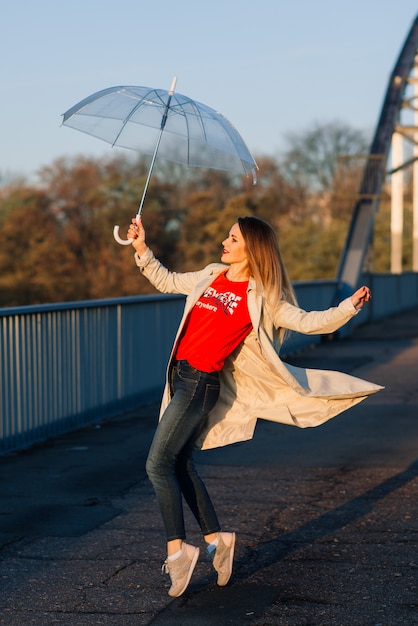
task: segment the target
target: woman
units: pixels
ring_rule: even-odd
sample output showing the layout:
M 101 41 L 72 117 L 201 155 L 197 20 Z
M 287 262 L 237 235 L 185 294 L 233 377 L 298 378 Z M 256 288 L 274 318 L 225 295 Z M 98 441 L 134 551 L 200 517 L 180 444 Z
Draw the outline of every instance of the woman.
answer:
M 223 243 L 222 264 L 212 264 L 197 272 L 181 273 L 170 272 L 154 256 L 146 244 L 144 226 L 133 219 L 127 235 L 133 240 L 136 264 L 147 279 L 161 292 L 187 294 L 187 301 L 170 360 L 160 419 L 148 456 L 146 468 L 160 507 L 167 536 L 167 557 L 164 566 L 171 579 L 170 597 L 180 596 L 188 585 L 199 556 L 199 548 L 186 544 L 182 502 L 183 495 L 201 529 L 218 576 L 217 585 L 226 585 L 232 573 L 235 533 L 222 531 L 209 495 L 195 468 L 192 455 L 195 448 L 211 448 L 251 438 L 258 417 L 304 427 L 318 425 L 382 388 L 346 374 L 290 367 L 280 360 L 278 354 L 285 329 L 310 334 L 331 333 L 350 320 L 372 296 L 365 285 L 338 306 L 324 311 L 306 312 L 297 307 L 293 290 L 282 260 L 275 232 L 266 222 L 254 217 L 238 218 Z

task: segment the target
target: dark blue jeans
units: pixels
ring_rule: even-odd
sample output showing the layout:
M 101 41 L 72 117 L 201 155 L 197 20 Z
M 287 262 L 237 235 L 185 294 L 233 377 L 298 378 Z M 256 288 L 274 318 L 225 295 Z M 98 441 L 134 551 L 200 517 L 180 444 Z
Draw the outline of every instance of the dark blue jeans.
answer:
M 173 369 L 171 380 L 171 388 L 172 398 L 159 423 L 150 449 L 146 465 L 147 474 L 152 483 L 162 515 L 168 541 L 176 539 L 185 539 L 185 532 L 182 495 L 193 513 L 204 535 L 220 531 L 220 526 L 213 505 L 203 482 L 197 473 L 193 460 L 193 450 L 197 439 L 206 423 L 208 414 L 215 404 L 219 395 L 219 373 L 206 373 L 193 368 L 185 361 L 178 361 Z

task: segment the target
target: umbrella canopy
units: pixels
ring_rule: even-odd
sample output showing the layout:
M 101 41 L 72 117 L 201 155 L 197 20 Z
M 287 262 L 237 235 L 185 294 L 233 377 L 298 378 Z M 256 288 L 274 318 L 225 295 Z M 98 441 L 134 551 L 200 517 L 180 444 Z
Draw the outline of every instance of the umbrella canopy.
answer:
M 114 146 L 118 146 L 153 155 L 164 115 L 166 115 L 163 134 L 158 151 L 158 157 L 189 166 L 225 170 L 238 173 L 253 173 L 254 180 L 257 166 L 253 158 L 239 133 L 222 114 L 207 106 L 179 93 L 171 93 L 165 90 L 139 86 L 116 86 L 96 92 L 69 109 L 63 116 L 63 124 L 104 140 Z M 168 111 L 166 107 L 169 100 Z
M 189 166 L 223 170 L 244 174 L 252 173 L 254 184 L 256 180 L 256 164 L 253 158 L 239 133 L 223 115 L 208 106 L 175 92 L 176 78 L 174 78 L 169 91 L 139 86 L 117 86 L 99 91 L 89 96 L 68 110 L 63 116 L 62 124 L 99 138 L 111 144 L 151 155 L 152 159 L 138 212 L 136 218 L 140 217 L 145 196 L 157 154 L 164 159 Z M 115 226 L 114 233 L 115 239 L 122 244 L 129 244 L 132 240 L 123 240 L 118 236 L 119 227 Z

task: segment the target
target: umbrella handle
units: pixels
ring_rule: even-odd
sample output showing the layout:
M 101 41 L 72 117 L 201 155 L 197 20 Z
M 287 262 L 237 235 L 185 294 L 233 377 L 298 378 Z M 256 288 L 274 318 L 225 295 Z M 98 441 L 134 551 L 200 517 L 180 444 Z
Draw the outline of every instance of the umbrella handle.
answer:
M 114 226 L 113 235 L 114 237 L 117 242 L 121 245 L 131 245 L 134 240 L 135 239 L 131 239 L 123 240 L 119 235 L 119 226 L 117 225 Z

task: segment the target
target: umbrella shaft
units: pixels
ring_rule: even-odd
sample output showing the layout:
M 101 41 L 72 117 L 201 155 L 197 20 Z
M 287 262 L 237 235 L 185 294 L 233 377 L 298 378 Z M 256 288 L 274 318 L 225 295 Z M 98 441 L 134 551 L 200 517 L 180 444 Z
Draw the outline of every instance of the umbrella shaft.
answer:
M 158 150 L 164 129 L 168 116 L 169 107 L 171 102 L 172 96 L 172 92 L 170 91 L 168 99 L 165 108 L 160 127 L 160 131 L 154 151 L 151 162 L 144 188 L 141 200 L 138 211 L 136 217 L 137 222 L 141 215 L 143 206 L 145 199 L 151 176 L 154 166 Z
M 144 202 L 147 191 L 154 166 L 158 150 L 162 136 L 163 132 L 163 128 L 161 128 L 157 141 L 152 158 L 150 166 L 144 188 L 141 200 L 136 218 L 138 220 L 141 215 Z

